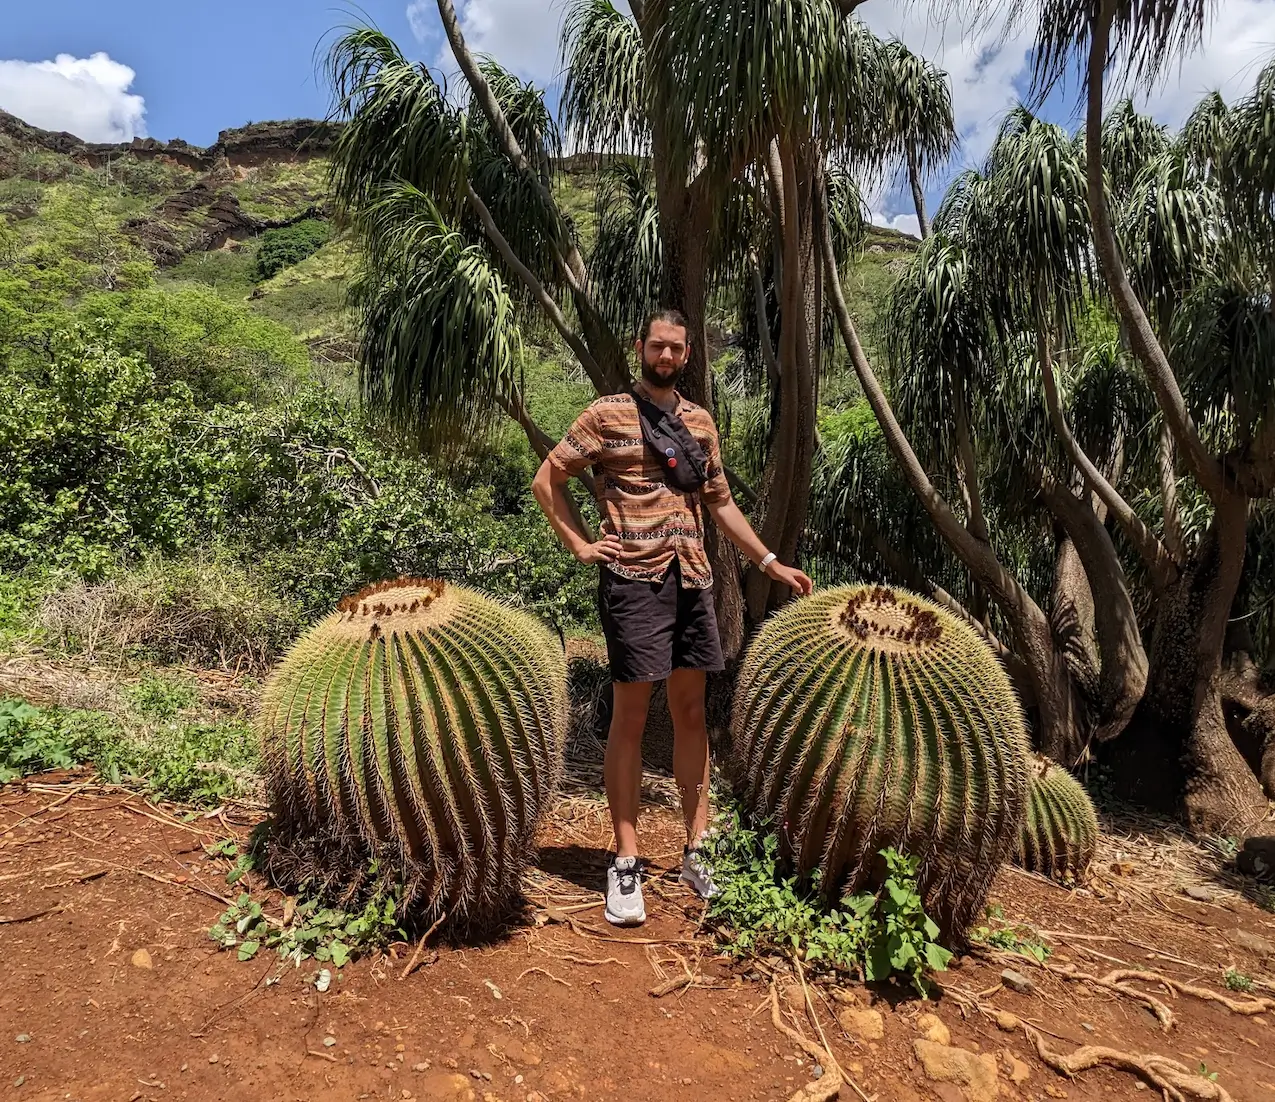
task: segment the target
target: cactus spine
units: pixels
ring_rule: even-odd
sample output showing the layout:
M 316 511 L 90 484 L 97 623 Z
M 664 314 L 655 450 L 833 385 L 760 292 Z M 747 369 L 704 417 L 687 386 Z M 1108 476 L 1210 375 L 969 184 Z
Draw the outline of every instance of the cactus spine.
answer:
M 920 859 L 919 884 L 928 911 L 947 936 L 960 936 L 981 908 L 998 865 L 1014 850 L 1025 811 L 1029 747 L 1021 708 L 1003 669 L 972 629 L 938 607 L 912 595 L 881 587 L 841 587 L 821 591 L 782 610 L 762 628 L 743 662 L 733 707 L 732 736 L 743 801 L 753 816 L 774 821 L 783 848 L 799 872 L 821 871 L 824 890 L 834 898 L 880 881 L 879 850 L 892 846 Z
M 1095 808 L 1088 794 L 1076 779 L 1063 767 L 1043 756 L 1035 755 L 1031 771 L 1027 814 L 1014 861 L 1025 868 L 1064 883 L 1081 882 L 1096 852 L 1099 830 Z
M 419 907 L 425 919 L 443 914 L 476 921 L 493 914 L 513 896 L 540 817 L 558 780 L 567 720 L 565 660 L 552 635 L 532 617 L 467 588 L 424 579 L 404 579 L 370 587 L 347 599 L 299 641 L 266 684 L 261 721 L 263 754 L 279 850 L 305 851 L 319 864 L 334 852 L 395 857 L 409 892 L 404 906 Z

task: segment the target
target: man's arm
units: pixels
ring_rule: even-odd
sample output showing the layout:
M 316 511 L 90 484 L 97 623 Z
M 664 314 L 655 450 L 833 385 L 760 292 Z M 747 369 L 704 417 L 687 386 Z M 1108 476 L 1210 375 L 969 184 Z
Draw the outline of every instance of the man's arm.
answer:
M 576 559 L 585 563 L 607 563 L 615 560 L 621 548 L 621 542 L 615 534 L 608 534 L 596 542 L 592 541 L 576 520 L 568 495 L 567 484 L 572 476 L 546 457 L 533 480 L 532 487 L 535 498 L 561 541 Z
M 719 529 L 729 538 L 754 565 L 759 565 L 768 554 L 768 550 L 754 531 L 745 516 L 733 500 L 728 498 L 724 500 L 706 501 L 710 512 Z M 802 571 L 785 565 L 774 559 L 767 566 L 764 573 L 773 580 L 785 584 L 801 595 L 809 595 L 813 589 L 813 581 Z

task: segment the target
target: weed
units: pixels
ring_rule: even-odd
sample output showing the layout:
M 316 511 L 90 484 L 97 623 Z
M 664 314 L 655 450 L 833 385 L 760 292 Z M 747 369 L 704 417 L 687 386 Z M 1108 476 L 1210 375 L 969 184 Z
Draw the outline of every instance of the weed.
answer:
M 275 949 L 282 960 L 299 965 L 309 958 L 341 968 L 356 956 L 376 949 L 405 936 L 395 920 L 398 901 L 391 896 L 382 896 L 369 901 L 361 912 L 355 913 L 323 906 L 316 899 L 298 903 L 287 926 L 268 920 L 260 902 L 243 892 L 209 931 L 210 938 L 226 949 L 236 949 L 239 961 L 252 960 L 261 949 Z
M 1271 887 L 1259 886 L 1256 892 L 1255 901 L 1258 907 L 1270 913 L 1275 913 L 1275 887 Z
M 144 717 L 160 721 L 172 719 L 182 710 L 194 704 L 198 698 L 197 688 L 191 681 L 166 678 L 147 671 L 137 685 L 130 686 L 126 691 L 135 708 Z
M 916 882 L 917 860 L 888 849 L 882 852 L 888 875 L 880 890 L 843 897 L 838 906 L 828 907 L 820 892 L 818 877 L 784 876 L 780 869 L 777 836 L 770 830 L 749 828 L 737 810 L 732 809 L 721 812 L 728 825 L 707 840 L 720 893 L 710 902 L 708 916 L 731 953 L 742 958 L 776 950 L 798 954 L 812 964 L 856 972 L 868 980 L 884 980 L 896 974 L 905 977 L 924 995 L 924 972 L 944 969 L 952 955 L 935 941 L 939 928 L 925 915 Z
M 1232 967 L 1227 969 L 1224 975 L 1224 983 L 1229 990 L 1246 993 L 1252 992 L 1254 987 L 1253 980 L 1245 974 Z
M 1198 1074 L 1202 1077 L 1211 1081 L 1216 1082 L 1219 1074 L 1215 1071 L 1210 1071 L 1206 1063 L 1200 1062 L 1198 1070 Z
M 988 924 L 977 927 L 970 934 L 971 940 L 996 948 L 1029 956 L 1043 964 L 1053 950 L 1040 937 L 1035 929 L 1025 924 L 1014 924 L 1006 922 L 1003 908 L 998 904 L 992 904 L 985 909 Z

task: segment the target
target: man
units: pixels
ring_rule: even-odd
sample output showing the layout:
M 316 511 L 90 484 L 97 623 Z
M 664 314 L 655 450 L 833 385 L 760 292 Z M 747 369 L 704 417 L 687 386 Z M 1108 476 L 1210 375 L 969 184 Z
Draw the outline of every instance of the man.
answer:
M 645 919 L 636 829 L 640 801 L 641 744 L 653 683 L 665 680 L 674 730 L 674 772 L 681 795 L 687 835 L 681 877 L 704 899 L 714 894 L 711 871 L 699 847 L 708 826 L 709 749 L 705 718 L 706 672 L 724 669 L 711 589 L 712 577 L 694 494 L 677 491 L 660 461 L 644 441 L 638 403 L 633 394 L 605 395 L 586 409 L 543 463 L 532 484 L 536 498 L 561 540 L 580 562 L 600 565 L 599 605 L 613 681 L 613 710 L 603 773 L 616 841 L 616 856 L 607 873 L 606 919 L 614 925 L 640 925 Z M 758 538 L 731 496 L 722 467 L 718 434 L 709 412 L 683 399 L 674 387 L 690 353 L 685 317 L 669 309 L 650 316 L 635 343 L 642 377 L 634 392 L 683 423 L 703 451 L 707 478 L 697 495 L 723 533 L 771 578 L 807 595 L 814 585 L 803 572 L 780 564 Z M 594 467 L 603 538 L 595 541 L 573 521 L 565 484 L 590 465 Z

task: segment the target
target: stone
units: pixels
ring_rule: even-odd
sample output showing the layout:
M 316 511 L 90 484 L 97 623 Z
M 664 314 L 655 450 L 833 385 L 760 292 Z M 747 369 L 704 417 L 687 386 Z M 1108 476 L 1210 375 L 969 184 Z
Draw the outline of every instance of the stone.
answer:
M 147 970 L 153 969 L 153 961 L 148 951 L 144 948 L 139 948 L 132 954 L 131 963 L 134 967 Z
M 999 1097 L 998 1073 L 995 1058 L 989 1054 L 977 1054 L 962 1048 L 943 1045 L 924 1039 L 918 1039 L 913 1042 L 913 1049 L 927 1078 L 935 1082 L 955 1084 L 961 1088 L 967 1102 L 992 1102 Z
M 1044 1091 L 1049 1097 L 1057 1099 L 1064 1099 L 1068 1097 L 1067 1091 L 1052 1084 L 1045 1084 Z
M 1012 969 L 1005 969 L 1000 976 L 1001 982 L 1008 988 L 1020 994 L 1031 994 L 1035 989 L 1035 984 L 1026 976 Z
M 838 1012 L 837 1019 L 842 1028 L 851 1036 L 864 1041 L 880 1041 L 884 1035 L 883 1017 L 879 1012 L 872 1010 L 861 1010 L 851 1007 L 847 1007 Z
M 219 1055 L 215 1053 L 208 1056 L 208 1064 L 217 1064 L 219 1061 Z
M 333 1047 L 337 1044 L 335 1037 L 330 1035 L 324 1037 L 322 1043 L 326 1047 Z
M 993 1011 L 993 1019 L 997 1027 L 1003 1031 L 1010 1032 L 1016 1032 L 1020 1027 L 1020 1021 L 1017 1016 L 1007 1011 L 999 1010 Z
M 1275 836 L 1254 836 L 1246 839 L 1235 859 L 1236 868 L 1243 874 L 1265 879 L 1275 879 Z
M 917 1018 L 916 1027 L 926 1039 L 942 1045 L 951 1045 L 951 1037 L 949 1029 L 935 1013 L 924 1013 Z
M 1231 940 L 1234 944 L 1251 952 L 1264 959 L 1275 958 L 1275 944 L 1260 936 L 1243 929 L 1236 929 L 1229 935 Z
M 1002 1061 L 1008 1077 L 1015 1086 L 1020 1085 L 1030 1079 L 1031 1069 L 1027 1064 L 1012 1053 L 1007 1050 L 1002 1053 Z
M 15 1043 L 27 1043 L 31 1041 L 31 1036 L 25 1033 L 21 1033 L 15 1036 Z
M 419 1073 L 426 1071 L 430 1068 L 430 1061 L 422 1061 L 413 1065 L 413 1071 Z
M 1199 885 L 1188 885 L 1183 888 L 1183 892 L 1187 897 L 1199 902 L 1208 903 L 1214 901 L 1214 894 L 1208 889 Z
M 455 1072 L 440 1072 L 423 1079 L 417 1091 L 420 1097 L 436 1102 L 477 1102 L 477 1095 L 466 1076 Z

